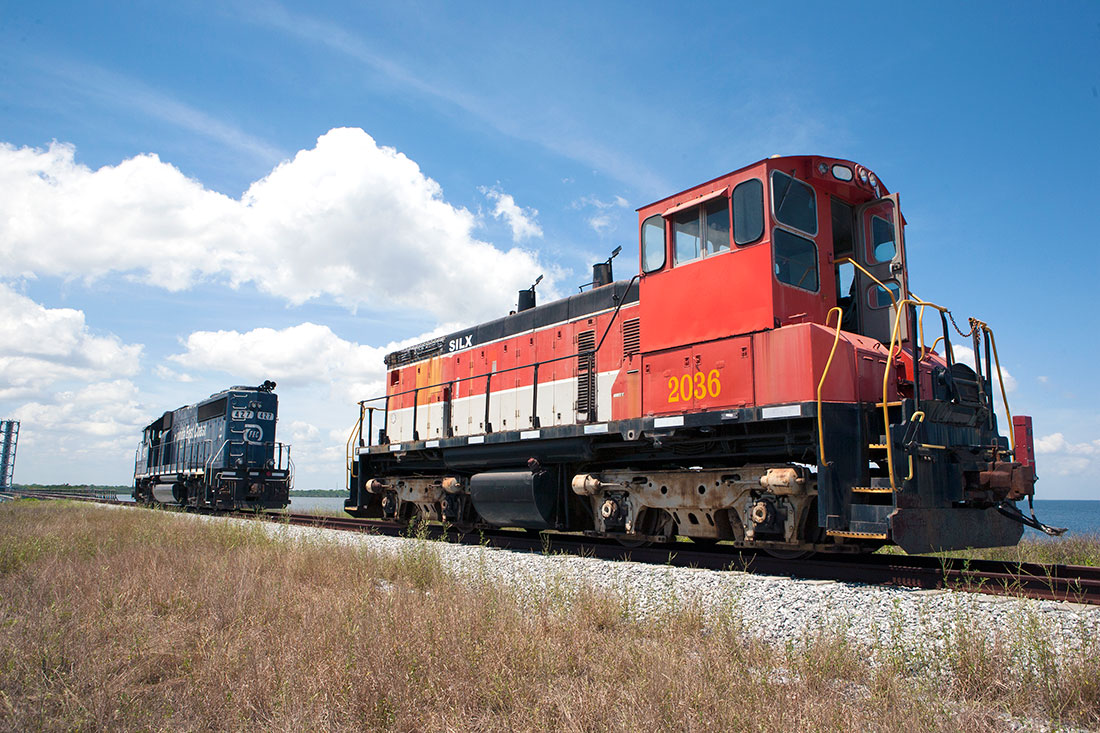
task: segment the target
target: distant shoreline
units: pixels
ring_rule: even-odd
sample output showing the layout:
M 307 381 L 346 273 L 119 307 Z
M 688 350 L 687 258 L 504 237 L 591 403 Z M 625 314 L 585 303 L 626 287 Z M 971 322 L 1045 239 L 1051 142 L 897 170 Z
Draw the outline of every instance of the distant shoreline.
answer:
M 129 494 L 134 488 L 130 485 L 103 485 L 81 484 L 55 484 L 51 485 L 33 484 L 18 484 L 13 484 L 13 488 L 23 490 L 33 490 L 57 493 L 76 493 L 88 491 L 100 491 L 108 493 Z M 302 497 L 341 497 L 347 495 L 347 489 L 303 489 L 301 490 L 291 490 L 290 495 Z

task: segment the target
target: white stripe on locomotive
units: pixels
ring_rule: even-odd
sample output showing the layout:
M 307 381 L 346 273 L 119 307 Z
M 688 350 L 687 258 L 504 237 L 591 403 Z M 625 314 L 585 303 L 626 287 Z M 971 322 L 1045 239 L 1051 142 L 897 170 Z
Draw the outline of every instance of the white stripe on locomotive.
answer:
M 578 420 L 577 405 L 577 388 L 578 378 L 574 377 L 539 384 L 538 401 L 538 414 L 541 427 L 576 424 Z M 491 392 L 489 418 L 494 432 L 510 430 L 528 430 L 531 426 L 532 385 L 503 389 Z M 485 405 L 484 393 L 452 399 L 452 421 L 455 436 L 476 435 L 484 433 Z M 443 401 L 418 405 L 416 418 L 418 437 L 422 440 L 446 437 L 443 421 Z M 412 422 L 413 407 L 390 410 L 386 433 L 391 442 L 413 440 Z M 612 385 L 620 372 L 616 370 L 597 373 L 596 416 L 601 422 L 611 419 L 611 399 Z

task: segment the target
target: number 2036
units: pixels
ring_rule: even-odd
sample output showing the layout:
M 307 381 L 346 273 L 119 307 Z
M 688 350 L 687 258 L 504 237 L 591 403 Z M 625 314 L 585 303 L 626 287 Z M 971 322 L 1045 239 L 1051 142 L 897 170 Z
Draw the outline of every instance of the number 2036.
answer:
M 719 396 L 721 391 L 720 373 L 716 368 L 707 373 L 697 372 L 684 374 L 678 378 L 674 376 L 668 378 L 669 397 L 668 403 L 689 402 L 693 399 L 702 399 L 708 396 L 715 398 Z

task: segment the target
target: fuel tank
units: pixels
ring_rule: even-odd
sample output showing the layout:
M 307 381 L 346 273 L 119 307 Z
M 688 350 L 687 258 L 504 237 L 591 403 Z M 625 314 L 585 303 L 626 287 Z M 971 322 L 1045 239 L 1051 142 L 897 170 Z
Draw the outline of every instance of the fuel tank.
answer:
M 474 507 L 484 520 L 494 525 L 536 529 L 547 529 L 555 526 L 557 518 L 556 508 L 559 491 L 557 472 L 546 470 L 522 470 L 518 471 L 492 471 L 475 474 L 470 478 L 470 494 Z

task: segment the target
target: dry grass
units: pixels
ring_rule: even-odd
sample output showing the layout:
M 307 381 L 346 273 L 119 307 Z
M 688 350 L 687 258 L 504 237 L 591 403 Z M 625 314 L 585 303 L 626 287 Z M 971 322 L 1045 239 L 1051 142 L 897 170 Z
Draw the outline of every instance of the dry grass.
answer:
M 968 559 L 983 559 L 1004 561 L 1093 566 L 1100 566 L 1100 534 L 1079 534 L 1075 533 L 1067 536 L 1055 538 L 1042 537 L 1038 538 L 1026 537 L 1017 545 L 1009 547 L 972 549 L 932 554 L 938 557 L 948 557 Z M 898 554 L 905 554 L 900 548 L 889 546 L 881 549 L 879 553 Z
M 999 672 L 1000 651 L 980 647 L 959 655 L 958 673 L 947 687 L 883 667 L 868 669 L 865 656 L 836 631 L 777 650 L 749 639 L 730 614 L 709 618 L 695 609 L 676 607 L 658 621 L 632 621 L 627 601 L 590 591 L 555 593 L 523 602 L 492 586 L 473 589 L 450 578 L 430 543 L 413 541 L 395 557 L 328 545 L 272 540 L 259 527 L 188 520 L 168 513 L 37 502 L 0 505 L 0 725 L 7 729 L 216 730 L 630 730 L 1002 730 L 1011 726 L 1004 713 L 1048 715 L 1087 725 L 1100 725 L 1100 671 L 1078 671 L 1074 687 L 1049 679 L 1057 695 L 1031 695 L 1019 680 Z

